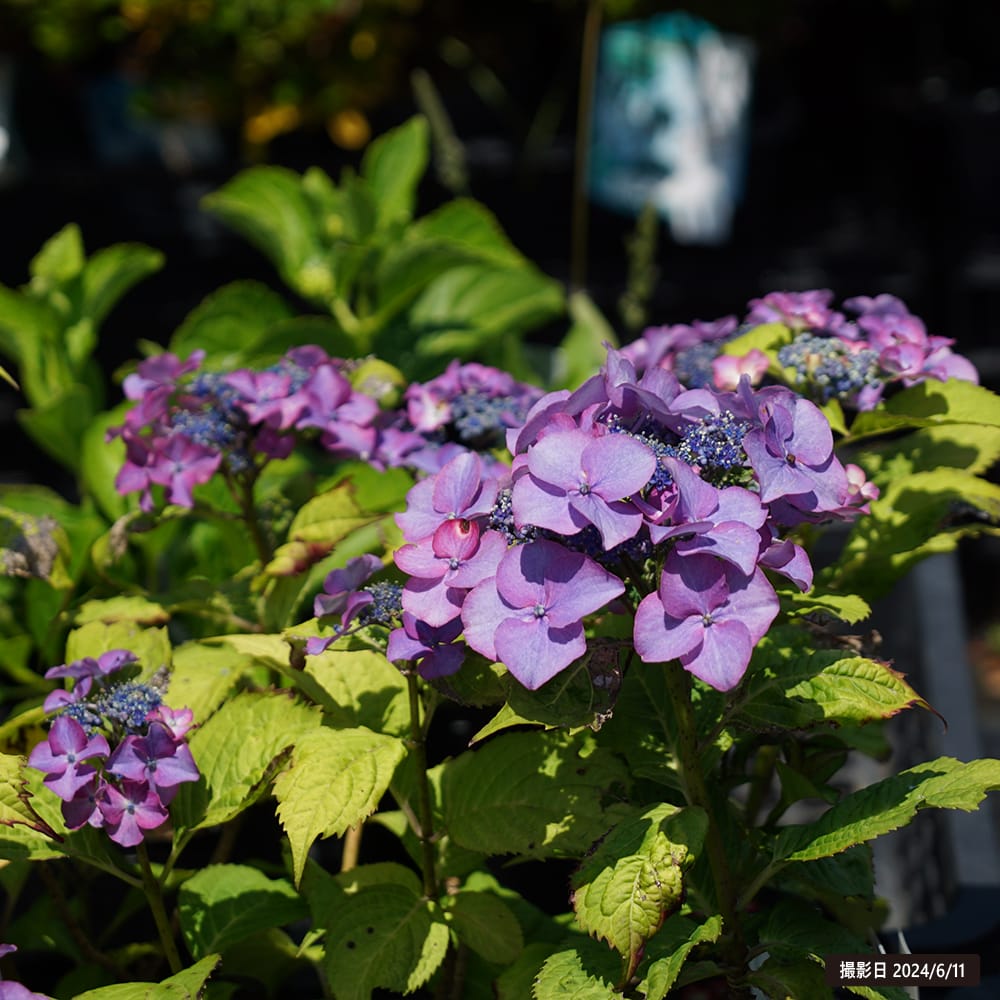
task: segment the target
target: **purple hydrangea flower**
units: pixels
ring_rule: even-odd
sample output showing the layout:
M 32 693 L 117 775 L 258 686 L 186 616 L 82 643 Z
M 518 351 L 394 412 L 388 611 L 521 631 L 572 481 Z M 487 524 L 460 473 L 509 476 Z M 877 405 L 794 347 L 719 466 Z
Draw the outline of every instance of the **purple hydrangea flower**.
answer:
M 459 670 L 465 658 L 464 645 L 456 641 L 463 630 L 461 620 L 456 618 L 440 627 L 434 627 L 404 611 L 401 626 L 390 633 L 386 653 L 388 659 L 394 661 L 414 661 L 422 677 L 429 680 L 453 674 Z
M 495 502 L 499 485 L 495 479 L 483 478 L 483 464 L 480 456 L 471 452 L 463 452 L 447 463 L 436 475 L 417 483 L 407 494 L 407 510 L 394 517 L 407 542 L 419 542 L 432 536 L 442 522 L 453 519 L 472 520 L 489 514 Z
M 657 591 L 644 597 L 636 612 L 634 626 L 635 648 L 643 662 L 657 663 L 678 659 L 684 668 L 717 690 L 726 691 L 736 686 L 744 675 L 754 646 L 767 631 L 779 610 L 778 598 L 759 568 L 748 577 L 732 566 L 707 555 L 680 556 L 672 552 L 665 563 Z
M 106 739 L 103 735 L 88 737 L 82 726 L 74 720 L 65 716 L 55 718 L 47 740 L 35 746 L 28 757 L 28 765 L 45 773 L 44 784 L 65 801 L 73 798 L 77 791 L 85 786 L 97 772 L 97 768 L 85 762 L 107 757 L 111 750 Z
M 103 817 L 104 825 L 110 838 L 123 847 L 134 847 L 143 840 L 145 831 L 157 828 L 167 820 L 168 812 L 154 788 L 145 782 L 124 780 L 120 789 L 107 782 L 102 788 L 98 800 L 98 806 Z
M 581 619 L 601 608 L 624 592 L 623 582 L 582 553 L 572 552 L 552 540 L 539 540 L 509 549 L 498 565 L 496 576 L 483 581 L 468 594 L 462 610 L 466 641 L 473 649 L 495 660 L 501 660 L 512 675 L 526 687 L 535 690 L 584 654 L 587 646 Z
M 512 507 L 517 525 L 530 524 L 568 535 L 576 534 L 590 523 L 597 528 L 606 547 L 611 548 L 635 536 L 642 525 L 642 514 L 622 499 L 638 492 L 649 482 L 656 469 L 656 459 L 649 447 L 638 440 L 621 435 L 597 436 L 578 430 L 547 433 L 527 453 L 526 473 L 517 478 L 513 488 Z
M 166 727 L 158 723 L 153 723 L 145 736 L 129 735 L 117 746 L 107 761 L 106 772 L 120 778 L 135 782 L 146 782 L 159 796 L 163 803 L 169 802 L 178 785 L 184 782 L 199 780 L 199 772 L 187 744 L 182 740 L 177 740 Z
M 23 985 L 14 981 L 4 980 L 0 976 L 0 1000 L 52 1000 L 50 996 L 31 991 Z M 17 951 L 17 946 L 10 944 L 0 944 L 0 958 Z

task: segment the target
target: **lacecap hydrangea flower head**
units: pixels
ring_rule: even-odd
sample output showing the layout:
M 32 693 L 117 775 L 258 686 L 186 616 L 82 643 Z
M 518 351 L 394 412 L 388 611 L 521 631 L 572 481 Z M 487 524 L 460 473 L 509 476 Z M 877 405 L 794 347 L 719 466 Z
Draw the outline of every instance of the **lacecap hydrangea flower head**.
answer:
M 114 649 L 94 658 L 84 658 L 47 670 L 46 678 L 71 678 L 75 683 L 70 690 L 56 689 L 46 699 L 44 708 L 55 714 L 47 739 L 32 749 L 27 764 L 44 773 L 43 784 L 62 800 L 62 814 L 68 829 L 75 830 L 87 825 L 106 831 L 111 840 L 130 848 L 144 839 L 145 832 L 161 826 L 168 818 L 167 808 L 181 783 L 198 780 L 199 772 L 184 738 L 194 723 L 190 709 L 174 710 L 162 701 L 167 678 L 156 674 L 148 683 L 129 679 L 129 669 L 139 662 L 130 650 Z
M 734 391 L 684 387 L 674 373 L 654 363 L 640 372 L 623 352 L 610 350 L 602 371 L 574 392 L 560 391 L 543 396 L 506 435 L 512 465 L 502 472 L 473 452 L 460 453 L 412 488 L 397 521 L 406 542 L 394 555 L 395 566 L 406 575 L 389 640 L 388 657 L 413 662 L 426 677 L 441 676 L 461 668 L 464 647 L 503 664 L 522 685 L 535 690 L 588 653 L 587 622 L 600 615 L 629 615 L 635 651 L 646 663 L 678 659 L 688 671 L 719 690 L 729 690 L 742 680 L 753 648 L 778 614 L 778 599 L 770 577 L 783 575 L 804 591 L 812 585 L 812 568 L 805 552 L 788 535 L 801 523 L 855 518 L 877 492 L 858 469 L 844 467 L 834 453 L 831 427 L 817 406 L 784 386 L 754 390 L 745 375 Z M 358 607 L 344 588 L 346 574 L 326 587 L 338 610 Z M 382 566 L 356 564 L 341 572 L 372 573 Z

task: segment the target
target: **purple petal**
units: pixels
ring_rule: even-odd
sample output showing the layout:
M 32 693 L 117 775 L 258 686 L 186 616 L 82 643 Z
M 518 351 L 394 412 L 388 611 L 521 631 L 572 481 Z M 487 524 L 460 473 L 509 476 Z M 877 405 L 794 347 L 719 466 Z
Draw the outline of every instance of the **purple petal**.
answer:
M 661 576 L 658 592 L 666 614 L 674 619 L 684 619 L 693 615 L 702 616 L 713 612 L 727 601 L 729 591 L 724 562 L 707 555 L 697 554 L 682 556 L 672 553 L 666 561 Z
M 499 625 L 514 613 L 509 605 L 503 602 L 498 594 L 494 578 L 489 578 L 478 585 L 466 596 L 462 609 L 462 620 L 466 642 L 471 648 L 492 660 L 498 659 L 494 641 L 494 635 Z
M 618 500 L 637 492 L 645 486 L 655 471 L 657 462 L 651 450 L 638 440 L 617 434 L 613 434 L 591 440 L 584 450 L 581 462 L 592 491 L 607 500 Z
M 525 621 L 512 618 L 502 622 L 496 631 L 496 648 L 498 656 L 512 675 L 529 690 L 535 690 L 586 653 L 586 642 L 581 624 L 577 623 L 561 627 L 548 626 L 541 618 Z
M 742 678 L 748 665 L 753 646 L 748 630 L 739 620 L 718 621 L 703 630 L 703 639 L 701 647 L 679 658 L 685 669 L 718 691 L 728 691 L 737 685 Z
M 648 663 L 663 663 L 680 657 L 699 647 L 702 641 L 704 626 L 700 618 L 694 616 L 680 620 L 667 615 L 658 594 L 653 593 L 646 596 L 640 603 L 636 611 L 633 628 L 634 645 L 641 659 Z

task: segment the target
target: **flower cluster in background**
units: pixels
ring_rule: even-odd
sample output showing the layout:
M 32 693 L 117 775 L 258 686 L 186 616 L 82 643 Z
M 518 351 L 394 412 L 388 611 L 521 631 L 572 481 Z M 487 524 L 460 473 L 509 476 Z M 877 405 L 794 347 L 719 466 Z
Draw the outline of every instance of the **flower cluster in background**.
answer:
M 168 352 L 146 360 L 124 382 L 124 394 L 136 404 L 110 436 L 123 438 L 127 456 L 115 482 L 121 494 L 139 492 L 142 510 L 155 507 L 153 487 L 163 487 L 166 502 L 192 508 L 194 489 L 221 471 L 232 482 L 251 482 L 268 460 L 287 457 L 301 438 L 315 439 L 334 458 L 358 458 L 380 468 L 404 466 L 432 473 L 461 450 L 501 448 L 507 428 L 517 425 L 541 392 L 492 367 L 453 362 L 444 374 L 426 383 L 409 385 L 401 410 L 383 410 L 376 399 L 352 386 L 350 379 L 354 363 L 328 356 L 321 348 L 312 345 L 292 349 L 276 364 L 260 370 L 204 371 L 204 354 L 196 351 L 184 362 Z
M 46 740 L 33 748 L 27 763 L 45 774 L 43 783 L 62 800 L 62 813 L 68 829 L 75 830 L 87 825 L 106 830 L 110 838 L 122 846 L 131 847 L 143 840 L 145 831 L 161 826 L 168 817 L 167 808 L 181 783 L 198 780 L 199 772 L 184 738 L 194 722 L 190 709 L 176 711 L 164 704 L 162 694 L 165 679 L 156 674 L 149 683 L 131 681 L 129 668 L 139 662 L 132 651 L 116 648 L 96 658 L 88 657 L 47 670 L 46 678 L 71 678 L 75 682 L 71 690 L 56 689 L 45 699 L 44 710 L 57 713 Z
M 776 361 L 791 386 L 821 404 L 833 399 L 858 410 L 872 410 L 892 384 L 911 386 L 927 378 L 979 381 L 972 362 L 952 351 L 953 339 L 929 335 L 923 322 L 893 295 L 859 296 L 844 301 L 844 312 L 832 309 L 833 293 L 825 289 L 802 292 L 773 292 L 749 302 L 749 310 L 742 324 L 733 316 L 708 323 L 677 324 L 647 329 L 641 338 L 622 350 L 640 371 L 655 366 L 672 371 L 687 387 L 713 386 L 720 389 L 734 389 L 741 375 L 749 375 L 754 386 L 760 383 L 770 367 L 767 356 L 757 348 L 740 357 L 724 354 L 726 343 L 761 323 L 778 323 L 787 327 L 793 339 L 779 350 Z
M 396 567 L 408 576 L 400 594 L 401 619 L 385 616 L 382 623 L 394 625 L 387 652 L 390 659 L 414 661 L 425 677 L 443 676 L 461 667 L 464 645 L 503 665 L 525 686 L 534 690 L 586 654 L 585 618 L 603 610 L 634 615 L 634 646 L 642 660 L 656 662 L 678 658 L 689 671 L 720 690 L 732 689 L 745 672 L 752 650 L 778 613 L 778 599 L 766 571 L 783 575 L 803 590 L 811 587 L 812 569 L 804 550 L 787 535 L 802 523 L 855 517 L 877 493 L 858 468 L 843 466 L 834 454 L 831 427 L 817 406 L 783 386 L 754 390 L 745 376 L 735 392 L 684 388 L 673 373 L 653 364 L 640 375 L 624 353 L 610 350 L 604 369 L 574 392 L 560 391 L 543 396 L 507 437 L 513 465 L 499 474 L 475 453 L 462 453 L 412 488 L 397 522 L 407 543 L 395 553 Z M 331 574 L 315 606 L 318 618 L 338 616 L 340 634 L 373 606 L 376 592 L 364 582 L 383 565 L 369 556 Z M 314 640 L 307 652 L 319 652 L 332 640 Z

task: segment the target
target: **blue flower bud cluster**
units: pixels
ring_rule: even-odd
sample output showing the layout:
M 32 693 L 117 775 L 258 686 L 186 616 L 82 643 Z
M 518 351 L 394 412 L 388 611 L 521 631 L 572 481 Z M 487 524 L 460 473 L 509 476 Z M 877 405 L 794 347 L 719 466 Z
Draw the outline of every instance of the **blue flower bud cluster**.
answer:
M 526 411 L 523 401 L 511 395 L 491 396 L 484 391 L 464 391 L 451 401 L 452 423 L 459 440 L 464 444 L 477 447 L 499 447 L 503 445 L 505 432 L 512 422 L 519 423 L 523 421 Z
M 676 449 L 676 456 L 688 464 L 698 467 L 701 477 L 716 486 L 733 485 L 742 482 L 747 461 L 747 457 L 742 445 L 743 436 L 752 428 L 750 422 L 739 418 L 730 411 L 723 411 L 691 425 L 685 430 L 681 441 Z
M 523 525 L 518 528 L 515 524 L 512 506 L 512 490 L 509 486 L 499 490 L 497 498 L 488 518 L 488 527 L 503 534 L 509 545 L 522 544 L 531 541 L 536 537 L 537 529 L 532 525 Z
M 834 398 L 850 403 L 860 390 L 868 386 L 876 386 L 880 380 L 879 356 L 877 351 L 867 348 L 851 351 L 843 341 L 835 337 L 818 336 L 810 333 L 801 333 L 792 342 L 781 349 L 778 354 L 779 363 L 787 369 L 794 369 L 797 387 L 805 391 L 812 390 L 823 403 Z
M 356 619 L 361 627 L 375 624 L 384 625 L 393 625 L 399 620 L 402 614 L 402 584 L 384 581 L 372 583 L 360 589 L 372 596 L 372 601 L 361 608 Z

